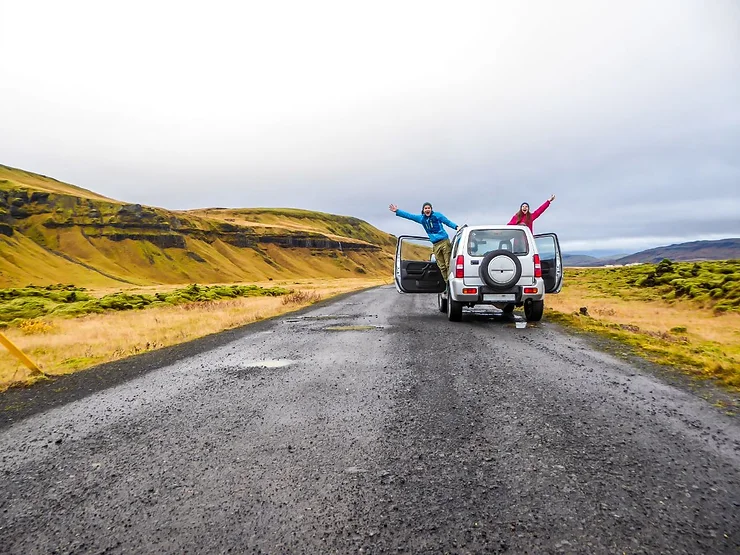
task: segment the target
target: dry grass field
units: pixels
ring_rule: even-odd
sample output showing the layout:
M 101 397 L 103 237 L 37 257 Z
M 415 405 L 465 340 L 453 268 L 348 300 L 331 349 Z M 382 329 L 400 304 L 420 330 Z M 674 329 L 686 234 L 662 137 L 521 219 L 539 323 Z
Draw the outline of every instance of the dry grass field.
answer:
M 355 278 L 351 279 L 312 279 L 288 281 L 272 281 L 254 284 L 265 288 L 280 287 L 294 291 L 289 295 L 244 297 L 208 302 L 198 302 L 169 306 L 159 306 L 142 310 L 113 311 L 70 318 L 60 317 L 47 317 L 30 319 L 20 324 L 7 327 L 1 331 L 48 375 L 60 375 L 84 369 L 102 363 L 125 358 L 143 352 L 180 343 L 296 310 L 336 295 L 388 283 L 388 280 Z M 0 391 L 14 385 L 30 384 L 44 377 L 35 375 L 0 345 Z M 154 287 L 140 287 L 126 292 L 134 294 L 152 294 L 162 291 L 162 286 Z M 108 289 L 87 291 L 92 295 L 100 297 L 113 291 Z
M 707 288 L 695 288 L 695 295 L 676 295 L 676 290 L 687 289 L 679 278 L 665 280 L 664 284 L 652 284 L 646 290 L 645 279 L 658 266 L 646 264 L 633 268 L 603 269 L 566 269 L 564 288 L 560 294 L 548 296 L 546 318 L 585 331 L 609 337 L 629 346 L 636 353 L 655 362 L 672 366 L 678 370 L 700 378 L 709 379 L 740 392 L 740 315 L 734 295 L 736 280 L 726 277 L 738 275 L 734 271 L 738 264 L 731 261 L 725 264 L 709 263 L 676 265 L 676 273 L 685 268 L 698 275 L 691 277 L 696 283 L 707 282 Z M 704 295 L 702 291 L 717 291 L 716 282 L 724 283 L 724 294 Z

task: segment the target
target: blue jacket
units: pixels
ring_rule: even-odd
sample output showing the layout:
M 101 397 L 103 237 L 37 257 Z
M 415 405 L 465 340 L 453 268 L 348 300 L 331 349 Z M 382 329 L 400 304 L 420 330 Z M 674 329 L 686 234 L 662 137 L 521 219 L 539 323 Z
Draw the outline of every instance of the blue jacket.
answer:
M 399 209 L 396 212 L 396 216 L 411 220 L 421 224 L 427 233 L 429 238 L 433 244 L 445 239 L 449 239 L 447 232 L 443 228 L 442 223 L 453 229 L 458 228 L 457 224 L 453 223 L 441 213 L 432 212 L 429 217 L 422 214 L 412 214 Z

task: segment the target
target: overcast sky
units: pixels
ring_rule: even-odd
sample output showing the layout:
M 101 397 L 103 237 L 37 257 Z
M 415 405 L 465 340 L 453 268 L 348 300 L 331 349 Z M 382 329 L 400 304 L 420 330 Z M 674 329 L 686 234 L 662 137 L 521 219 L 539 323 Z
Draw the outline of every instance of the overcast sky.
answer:
M 535 224 L 535 232 L 557 232 L 566 252 L 602 249 L 629 251 L 691 240 L 740 237 L 740 4 L 737 0 L 429 1 L 283 1 L 221 2 L 0 0 L 0 163 L 43 174 L 128 202 L 177 209 L 208 207 L 294 207 L 359 217 L 392 234 L 424 234 L 418 224 L 397 218 L 388 209 L 389 202 L 416 213 L 427 200 L 457 224 L 505 223 L 525 200 L 535 208 L 554 192 L 557 200 Z

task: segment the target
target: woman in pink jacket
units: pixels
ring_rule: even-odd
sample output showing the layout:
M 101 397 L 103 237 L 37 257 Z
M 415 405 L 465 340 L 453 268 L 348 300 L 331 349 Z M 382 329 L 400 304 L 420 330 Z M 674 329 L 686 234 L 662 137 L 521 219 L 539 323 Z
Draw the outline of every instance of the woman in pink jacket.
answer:
M 526 225 L 533 233 L 533 221 L 539 217 L 550 205 L 555 198 L 554 194 L 538 208 L 534 212 L 530 212 L 528 203 L 522 203 L 519 210 L 511 219 L 508 223 L 508 225 Z

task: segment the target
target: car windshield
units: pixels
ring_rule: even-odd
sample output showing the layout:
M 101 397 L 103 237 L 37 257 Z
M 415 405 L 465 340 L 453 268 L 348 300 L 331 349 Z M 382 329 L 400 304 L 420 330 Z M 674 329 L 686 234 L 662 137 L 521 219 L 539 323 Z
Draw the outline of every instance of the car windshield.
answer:
M 488 253 L 497 250 L 505 250 L 518 255 L 523 255 L 528 253 L 528 245 L 526 235 L 524 231 L 512 227 L 511 229 L 479 230 L 472 230 L 469 235 L 468 242 L 468 255 L 483 257 Z

